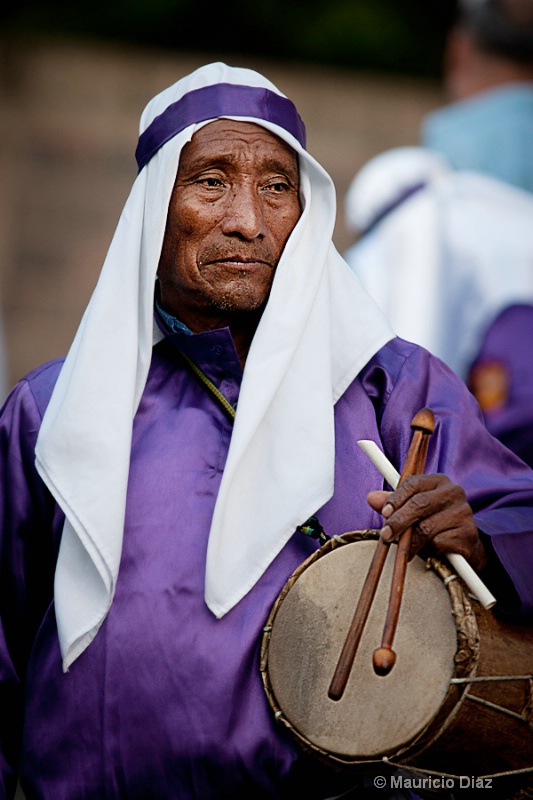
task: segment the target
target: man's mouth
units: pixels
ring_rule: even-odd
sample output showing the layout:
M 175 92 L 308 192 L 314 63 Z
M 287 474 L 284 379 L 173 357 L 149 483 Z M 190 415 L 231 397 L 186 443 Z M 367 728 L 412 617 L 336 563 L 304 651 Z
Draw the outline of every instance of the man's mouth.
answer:
M 211 259 L 206 262 L 201 262 L 201 266 L 206 266 L 212 264 L 221 264 L 227 267 L 236 269 L 237 270 L 245 270 L 265 266 L 273 269 L 273 265 L 268 261 L 258 258 L 245 258 L 233 256 L 228 257 Z

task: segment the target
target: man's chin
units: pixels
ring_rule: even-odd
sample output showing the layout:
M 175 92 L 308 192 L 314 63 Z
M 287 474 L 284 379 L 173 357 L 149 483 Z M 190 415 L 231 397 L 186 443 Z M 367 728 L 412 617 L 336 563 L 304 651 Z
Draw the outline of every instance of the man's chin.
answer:
M 247 293 L 241 294 L 237 293 L 233 293 L 211 298 L 211 306 L 221 312 L 235 314 L 256 314 L 263 311 L 268 300 L 269 292 L 267 293 Z
M 233 317 L 238 316 L 254 318 L 262 314 L 266 305 L 267 300 L 262 300 L 255 303 L 242 303 L 227 301 L 212 302 L 212 308 L 222 315 L 227 315 Z

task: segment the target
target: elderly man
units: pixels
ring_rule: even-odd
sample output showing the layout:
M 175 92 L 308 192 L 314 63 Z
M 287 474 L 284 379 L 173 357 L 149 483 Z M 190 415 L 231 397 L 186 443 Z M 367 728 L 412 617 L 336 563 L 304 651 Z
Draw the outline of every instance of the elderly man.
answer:
M 443 364 L 421 349 L 397 339 L 331 243 L 335 209 L 332 181 L 306 151 L 303 126 L 292 103 L 257 73 L 216 64 L 199 70 L 154 98 L 143 115 L 137 156 L 140 170 L 118 226 L 97 287 L 66 360 L 38 368 L 17 386 L 4 407 L 1 423 L 2 515 L 1 757 L 4 792 L 9 796 L 18 770 L 29 797 L 71 800 L 78 798 L 233 799 L 331 796 L 340 789 L 327 768 L 303 769 L 305 757 L 274 721 L 263 694 L 258 665 L 259 638 L 269 611 L 288 575 L 319 545 L 295 529 L 316 512 L 328 534 L 383 525 L 383 537 L 390 540 L 417 521 L 414 551 L 431 542 L 436 550 L 461 552 L 475 568 L 501 575 L 500 601 L 527 612 L 533 608 L 530 580 L 533 521 L 533 473 L 486 433 L 471 397 Z M 425 476 L 414 477 L 392 495 L 379 490 L 383 479 L 355 444 L 360 437 L 379 441 L 395 465 L 405 460 L 413 414 L 427 404 L 437 415 Z

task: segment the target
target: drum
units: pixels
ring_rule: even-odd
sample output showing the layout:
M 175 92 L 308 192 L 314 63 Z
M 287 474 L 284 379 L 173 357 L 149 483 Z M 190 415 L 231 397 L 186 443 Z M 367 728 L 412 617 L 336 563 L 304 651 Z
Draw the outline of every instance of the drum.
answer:
M 504 623 L 469 597 L 459 580 L 442 560 L 416 558 L 409 563 L 394 648 L 398 660 L 387 677 L 374 674 L 371 654 L 379 646 L 387 607 L 394 553 L 390 551 L 345 691 L 340 701 L 328 698 L 328 690 L 376 545 L 377 531 L 360 531 L 333 538 L 305 561 L 289 579 L 271 612 L 263 633 L 260 668 L 269 703 L 278 722 L 287 727 L 305 749 L 333 764 L 368 768 L 385 762 L 419 776 L 450 776 L 455 788 L 481 787 L 480 778 L 488 788 L 492 780 L 512 773 L 520 785 L 533 785 L 533 626 Z

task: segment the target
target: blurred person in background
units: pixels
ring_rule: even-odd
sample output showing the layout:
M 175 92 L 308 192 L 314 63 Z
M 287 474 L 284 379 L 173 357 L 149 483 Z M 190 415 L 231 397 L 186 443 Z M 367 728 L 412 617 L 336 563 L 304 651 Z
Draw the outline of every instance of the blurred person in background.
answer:
M 345 199 L 346 225 L 359 237 L 344 257 L 386 315 L 397 335 L 420 344 L 442 359 L 466 382 L 480 404 L 488 430 L 533 466 L 533 363 L 530 344 L 533 339 L 533 196 L 488 176 L 473 172 L 453 170 L 444 157 L 419 146 L 389 150 L 369 161 L 355 177 Z
M 466 382 L 481 406 L 489 430 L 529 463 L 533 465 L 533 361 L 528 350 L 533 335 L 533 179 L 533 0 L 459 0 L 457 20 L 448 37 L 444 60 L 445 86 L 452 103 L 428 115 L 422 126 L 422 148 L 401 148 L 373 159 L 354 179 L 346 198 L 346 225 L 361 239 L 345 256 L 364 284 L 388 315 L 397 333 L 428 348 L 454 369 Z
M 445 88 L 451 103 L 427 116 L 422 127 L 422 144 L 445 155 L 454 168 L 479 171 L 531 192 L 533 186 L 533 0 L 459 0 L 457 21 L 448 35 L 443 63 Z

